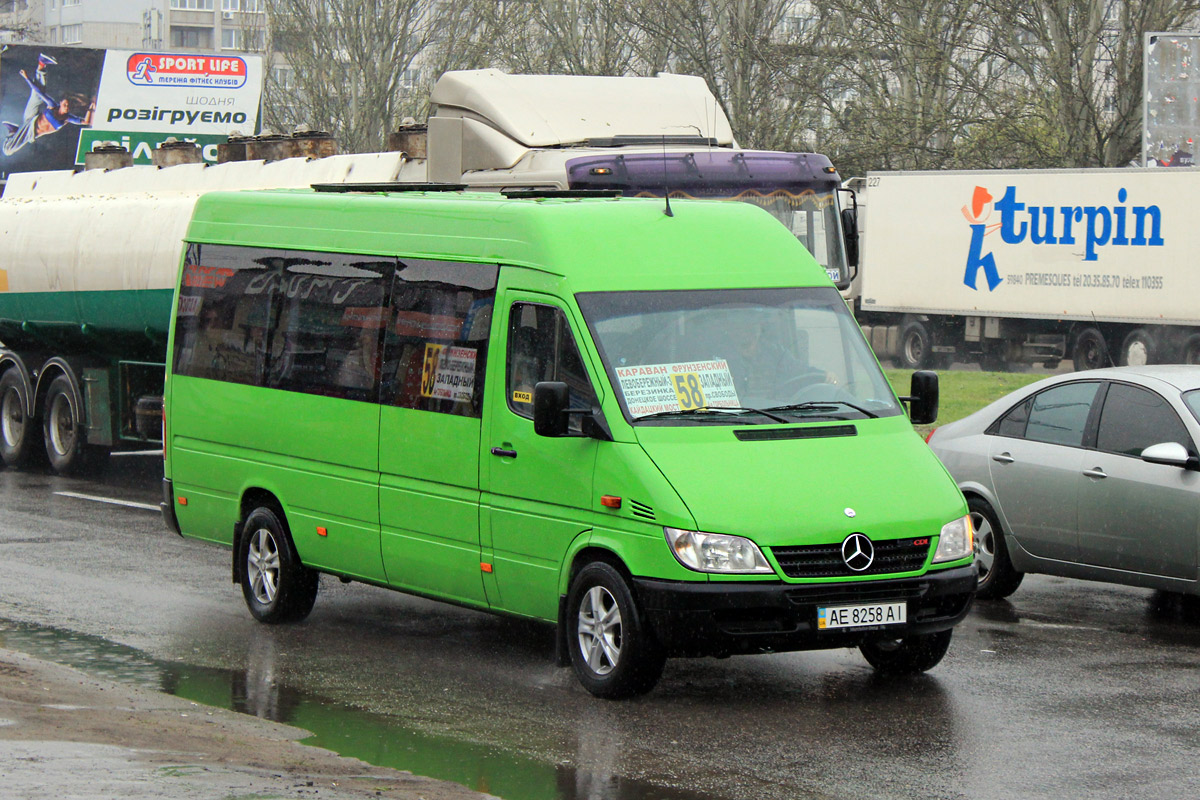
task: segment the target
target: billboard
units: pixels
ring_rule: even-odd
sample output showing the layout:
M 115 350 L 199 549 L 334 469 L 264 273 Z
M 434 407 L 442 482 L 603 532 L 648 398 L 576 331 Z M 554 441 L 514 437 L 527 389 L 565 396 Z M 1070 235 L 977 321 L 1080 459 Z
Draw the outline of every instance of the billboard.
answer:
M 1143 166 L 1193 166 L 1196 140 L 1200 135 L 1200 33 L 1147 33 L 1144 40 Z
M 220 55 L 165 53 L 9 44 L 0 54 L 0 181 L 13 172 L 72 168 L 83 163 L 83 156 L 99 142 L 118 141 L 134 154 L 135 163 L 149 163 L 152 150 L 167 137 L 200 143 L 206 160 L 216 160 L 216 145 L 235 131 L 247 135 L 258 132 L 263 72 L 261 56 L 242 54 Z

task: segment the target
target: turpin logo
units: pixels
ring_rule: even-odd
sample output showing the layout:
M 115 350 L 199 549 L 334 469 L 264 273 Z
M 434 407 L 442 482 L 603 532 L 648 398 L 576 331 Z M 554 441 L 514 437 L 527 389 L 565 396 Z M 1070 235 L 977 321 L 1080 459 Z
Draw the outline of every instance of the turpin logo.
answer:
M 868 537 L 860 533 L 853 533 L 844 540 L 841 547 L 842 557 L 847 567 L 856 572 L 863 572 L 870 567 L 874 559 L 874 550 L 873 545 Z

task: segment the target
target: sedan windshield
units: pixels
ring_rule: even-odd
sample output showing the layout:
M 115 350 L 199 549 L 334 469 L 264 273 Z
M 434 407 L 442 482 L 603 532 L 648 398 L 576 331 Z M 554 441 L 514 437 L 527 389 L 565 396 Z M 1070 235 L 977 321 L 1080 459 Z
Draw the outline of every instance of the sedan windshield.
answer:
M 628 420 L 662 424 L 770 424 L 893 416 L 902 413 L 893 393 L 840 295 L 833 288 L 787 288 L 779 289 L 583 293 L 577 298 Z

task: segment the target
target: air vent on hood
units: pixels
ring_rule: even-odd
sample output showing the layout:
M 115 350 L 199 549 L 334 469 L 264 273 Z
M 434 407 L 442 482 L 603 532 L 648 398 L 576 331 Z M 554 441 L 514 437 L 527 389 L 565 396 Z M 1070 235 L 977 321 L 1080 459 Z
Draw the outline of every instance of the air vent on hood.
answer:
M 634 516 L 653 521 L 655 517 L 653 508 L 643 503 L 630 499 L 630 508 L 631 512 Z
M 852 425 L 835 425 L 833 426 L 786 428 L 778 429 L 739 429 L 734 431 L 734 435 L 741 441 L 767 441 L 857 436 L 857 428 Z

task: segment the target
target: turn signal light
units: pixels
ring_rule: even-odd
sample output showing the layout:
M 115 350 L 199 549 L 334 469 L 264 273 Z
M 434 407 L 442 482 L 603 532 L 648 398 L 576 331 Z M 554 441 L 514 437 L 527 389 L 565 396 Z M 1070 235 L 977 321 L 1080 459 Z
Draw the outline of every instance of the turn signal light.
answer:
M 317 526 L 316 531 L 319 536 L 325 537 L 329 534 L 326 527 Z
M 622 502 L 622 498 L 617 496 L 603 495 L 601 498 L 601 505 L 604 507 L 616 509 L 621 508 Z
M 493 564 L 486 562 L 480 562 L 481 572 L 488 573 L 493 573 Z
M 178 500 L 178 504 L 185 507 L 188 503 L 187 497 L 180 496 L 176 499 Z

